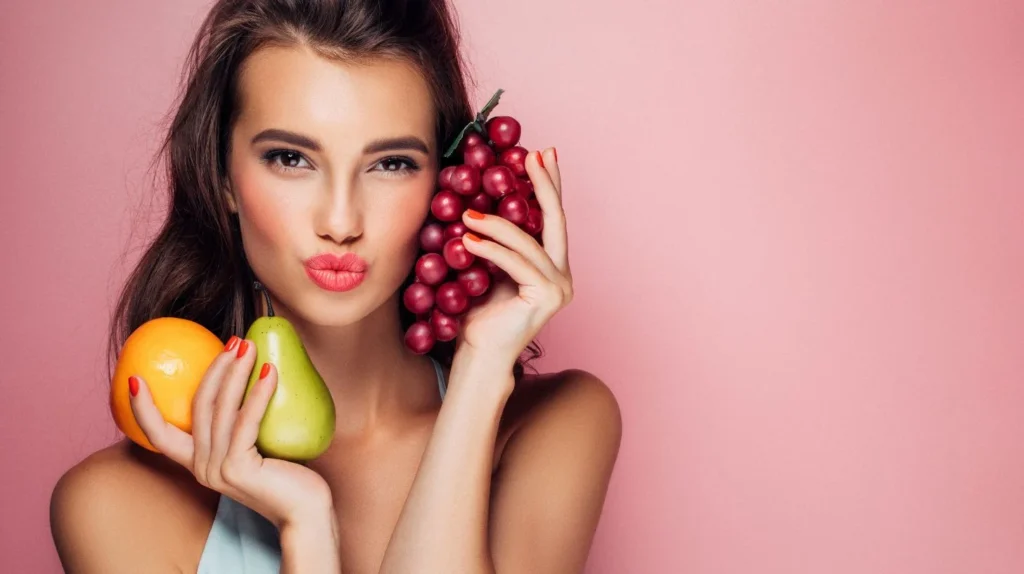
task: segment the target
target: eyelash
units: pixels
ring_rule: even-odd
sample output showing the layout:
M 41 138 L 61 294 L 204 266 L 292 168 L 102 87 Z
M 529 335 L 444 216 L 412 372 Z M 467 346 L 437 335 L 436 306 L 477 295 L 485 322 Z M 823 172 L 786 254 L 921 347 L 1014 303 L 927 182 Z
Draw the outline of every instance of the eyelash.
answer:
M 276 160 L 286 156 L 297 156 L 299 160 L 309 162 L 302 154 L 294 150 L 282 149 L 274 149 L 263 154 L 262 159 L 264 163 L 271 164 L 272 168 L 287 173 L 302 170 L 308 168 L 283 165 Z M 399 177 L 408 173 L 418 172 L 421 168 L 413 159 L 405 156 L 391 156 L 380 159 L 374 166 L 378 166 L 383 164 L 396 162 L 404 164 L 406 167 L 395 170 L 390 170 L 386 169 L 382 170 L 386 177 Z

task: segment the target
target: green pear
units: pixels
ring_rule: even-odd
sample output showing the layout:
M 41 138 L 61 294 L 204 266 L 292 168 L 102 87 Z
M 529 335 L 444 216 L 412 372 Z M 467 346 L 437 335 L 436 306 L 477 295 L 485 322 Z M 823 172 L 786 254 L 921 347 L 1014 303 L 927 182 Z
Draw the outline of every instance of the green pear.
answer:
M 246 338 L 254 343 L 256 348 L 256 362 L 245 393 L 246 398 L 257 380 L 263 363 L 272 363 L 277 370 L 278 382 L 261 422 L 256 445 L 261 454 L 268 457 L 300 462 L 315 459 L 327 449 L 333 438 L 336 422 L 335 405 L 330 391 L 308 356 L 306 350 L 293 326 L 286 318 L 274 316 L 268 295 L 264 289 L 268 315 L 256 319 L 247 332 Z

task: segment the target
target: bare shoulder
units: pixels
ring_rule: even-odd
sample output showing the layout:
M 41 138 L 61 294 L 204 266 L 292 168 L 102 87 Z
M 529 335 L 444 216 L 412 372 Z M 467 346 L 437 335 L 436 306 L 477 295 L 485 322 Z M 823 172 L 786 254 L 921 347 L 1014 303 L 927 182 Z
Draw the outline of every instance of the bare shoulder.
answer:
M 503 417 L 508 438 L 492 480 L 492 497 L 489 527 L 490 543 L 496 569 L 530 572 L 582 572 L 600 518 L 621 442 L 622 418 L 617 400 L 608 385 L 592 374 L 579 369 L 526 378 L 509 397 Z
M 510 456 L 515 449 L 532 449 L 538 447 L 540 441 L 549 445 L 556 436 L 560 446 L 583 446 L 605 452 L 614 460 L 621 442 L 622 418 L 618 402 L 610 387 L 594 374 L 580 369 L 569 370 L 526 377 L 509 399 L 503 418 L 509 435 L 506 450 Z
M 137 572 L 142 563 L 151 567 L 166 564 L 170 572 L 179 567 L 195 569 L 215 512 L 217 495 L 199 485 L 187 471 L 160 455 L 146 451 L 126 440 L 92 454 L 67 471 L 56 484 L 50 500 L 50 519 L 52 536 L 65 571 L 72 572 Z

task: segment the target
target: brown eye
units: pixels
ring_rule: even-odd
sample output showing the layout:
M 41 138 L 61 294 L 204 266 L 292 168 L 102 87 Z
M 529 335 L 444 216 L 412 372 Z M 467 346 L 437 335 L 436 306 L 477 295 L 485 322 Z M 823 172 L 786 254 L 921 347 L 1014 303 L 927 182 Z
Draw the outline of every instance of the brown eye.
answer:
M 307 169 L 308 163 L 301 153 L 291 150 L 272 150 L 263 156 L 264 161 L 270 163 L 274 168 L 286 171 L 297 169 Z M 306 165 L 302 165 L 304 161 Z
M 384 167 L 385 171 L 396 171 L 400 170 L 405 162 L 394 158 L 389 158 L 382 161 L 381 163 Z
M 394 156 L 381 159 L 375 166 L 375 171 L 383 171 L 388 176 L 396 176 L 403 175 L 417 171 L 420 169 L 417 163 L 410 158 L 398 156 Z

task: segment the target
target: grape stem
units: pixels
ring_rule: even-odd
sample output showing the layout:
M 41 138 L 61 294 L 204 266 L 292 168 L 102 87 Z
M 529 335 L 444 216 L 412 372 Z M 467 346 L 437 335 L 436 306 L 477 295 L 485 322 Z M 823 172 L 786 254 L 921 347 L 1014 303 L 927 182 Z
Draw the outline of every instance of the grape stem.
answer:
M 254 281 L 254 287 L 258 292 L 262 292 L 266 303 L 267 309 L 267 317 L 273 317 L 275 316 L 271 301 L 269 294 L 260 281 Z
M 445 153 L 443 157 L 448 158 L 457 149 L 462 140 L 470 129 L 474 130 L 481 134 L 489 144 L 493 144 L 488 138 L 485 126 L 488 117 L 491 111 L 498 105 L 501 96 L 505 91 L 499 88 L 486 104 L 476 115 L 474 120 L 463 127 Z

